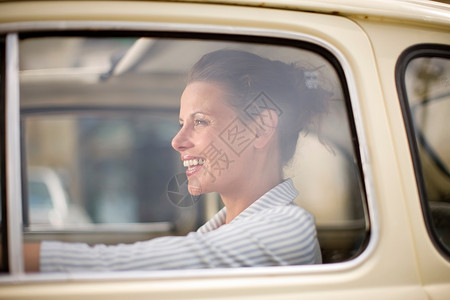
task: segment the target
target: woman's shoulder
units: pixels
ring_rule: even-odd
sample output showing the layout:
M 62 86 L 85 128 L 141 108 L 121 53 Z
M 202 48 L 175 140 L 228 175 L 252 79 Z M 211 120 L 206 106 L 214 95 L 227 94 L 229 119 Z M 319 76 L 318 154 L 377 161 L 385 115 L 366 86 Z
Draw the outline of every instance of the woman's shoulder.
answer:
M 271 208 L 264 209 L 258 212 L 248 216 L 241 221 L 246 221 L 251 222 L 255 221 L 257 222 L 270 223 L 275 224 L 279 222 L 286 223 L 284 222 L 301 223 L 309 223 L 314 224 L 314 216 L 306 210 L 293 203 L 288 205 L 269 207 Z
M 264 214 L 288 218 L 305 219 L 314 219 L 314 216 L 309 212 L 303 208 L 293 203 L 291 203 L 291 204 L 283 206 L 279 206 L 273 207 L 264 211 Z

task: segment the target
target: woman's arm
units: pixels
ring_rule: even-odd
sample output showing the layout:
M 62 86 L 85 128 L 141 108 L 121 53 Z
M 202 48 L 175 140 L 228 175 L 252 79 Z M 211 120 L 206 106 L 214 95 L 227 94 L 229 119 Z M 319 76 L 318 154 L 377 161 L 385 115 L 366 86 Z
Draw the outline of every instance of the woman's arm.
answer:
M 151 240 L 128 245 L 121 245 L 109 246 L 103 245 L 89 246 L 85 244 L 71 244 L 56 242 L 46 242 L 42 244 L 41 265 L 41 272 L 114 271 L 146 270 L 230 267 L 312 264 L 320 262 L 320 249 L 316 239 L 314 221 L 312 217 L 302 210 L 284 207 L 279 210 L 247 217 L 243 220 L 222 226 L 217 229 L 206 233 L 193 232 L 185 236 L 162 237 Z

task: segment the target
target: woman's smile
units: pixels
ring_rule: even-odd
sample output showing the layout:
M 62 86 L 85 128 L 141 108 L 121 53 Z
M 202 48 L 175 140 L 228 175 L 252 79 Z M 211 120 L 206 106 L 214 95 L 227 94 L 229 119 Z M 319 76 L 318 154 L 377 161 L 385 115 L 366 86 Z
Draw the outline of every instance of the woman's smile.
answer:
M 203 166 L 206 160 L 204 158 L 196 157 L 185 157 L 183 158 L 182 159 L 184 168 L 185 167 L 187 167 L 186 173 L 187 177 L 188 177 L 198 172 Z

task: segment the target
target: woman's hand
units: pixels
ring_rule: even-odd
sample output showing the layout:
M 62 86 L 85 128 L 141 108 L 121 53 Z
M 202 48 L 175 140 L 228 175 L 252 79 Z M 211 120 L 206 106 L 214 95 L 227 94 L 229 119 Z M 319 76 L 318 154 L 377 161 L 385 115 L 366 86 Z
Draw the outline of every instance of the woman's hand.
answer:
M 24 247 L 23 251 L 24 257 L 25 271 L 30 272 L 39 272 L 40 268 L 40 250 L 41 244 L 39 243 L 24 243 Z

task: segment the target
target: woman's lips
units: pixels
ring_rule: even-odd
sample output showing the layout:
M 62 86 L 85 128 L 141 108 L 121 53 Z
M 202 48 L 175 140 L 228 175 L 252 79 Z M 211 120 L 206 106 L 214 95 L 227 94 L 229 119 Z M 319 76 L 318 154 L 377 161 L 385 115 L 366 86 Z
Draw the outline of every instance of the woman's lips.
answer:
M 202 167 L 201 165 L 196 165 L 198 166 L 189 167 L 186 171 L 186 173 L 187 177 L 191 176 L 198 172 Z

